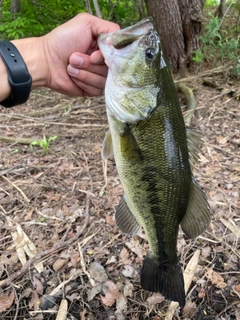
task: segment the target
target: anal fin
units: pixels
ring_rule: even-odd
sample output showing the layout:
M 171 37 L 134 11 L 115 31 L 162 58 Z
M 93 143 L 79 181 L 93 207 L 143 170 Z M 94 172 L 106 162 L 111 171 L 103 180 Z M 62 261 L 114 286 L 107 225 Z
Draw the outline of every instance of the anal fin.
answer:
M 210 220 L 210 208 L 205 194 L 201 188 L 195 180 L 193 180 L 190 188 L 190 192 L 188 204 L 186 212 L 181 222 L 181 226 L 183 231 L 188 238 L 192 238 L 196 237 L 205 231 L 205 230 L 209 224 Z
M 115 219 L 116 223 L 119 228 L 123 233 L 132 234 L 136 234 L 140 227 L 138 222 L 134 216 L 129 208 L 125 199 L 125 196 L 123 196 L 116 210 Z

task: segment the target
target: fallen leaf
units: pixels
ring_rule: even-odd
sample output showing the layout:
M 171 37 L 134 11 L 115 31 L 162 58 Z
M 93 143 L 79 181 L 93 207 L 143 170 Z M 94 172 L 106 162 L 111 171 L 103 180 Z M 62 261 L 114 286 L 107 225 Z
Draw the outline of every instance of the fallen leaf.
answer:
M 78 263 L 80 260 L 79 252 L 77 251 L 75 251 L 71 256 L 70 260 L 71 258 L 71 263 L 73 267 L 76 267 Z
M 123 290 L 124 296 L 126 297 L 130 296 L 128 297 L 132 297 L 133 293 L 134 287 L 132 283 L 130 281 L 126 280 L 126 283 Z
M 207 269 L 207 273 L 206 271 L 205 275 L 208 279 L 213 285 L 216 285 L 216 287 L 222 289 L 226 287 L 228 285 L 224 282 L 224 278 L 219 274 L 216 272 L 212 270 L 214 269 L 208 268 Z
M 240 284 L 238 284 L 234 286 L 234 289 L 239 292 L 240 292 Z
M 123 313 L 127 311 L 127 300 L 122 294 L 116 301 L 116 311 L 115 313 L 117 317 L 117 319 L 122 319 L 122 316 L 124 320 L 126 318 L 123 315 Z
M 96 286 L 93 287 L 88 291 L 87 296 L 87 300 L 90 301 L 98 294 L 102 291 L 102 283 L 97 283 Z
M 111 264 L 116 262 L 117 260 L 116 256 L 111 256 L 111 258 L 110 256 L 105 264 L 107 264 L 105 265 Z
M 104 296 L 101 295 L 101 299 L 104 305 L 108 306 L 106 307 L 111 307 L 120 296 L 120 295 L 119 291 L 117 287 L 112 281 L 108 280 L 103 285 L 103 293 L 106 295 Z
M 165 300 L 164 296 L 159 293 L 153 293 L 152 296 L 148 297 L 147 302 L 150 303 L 148 304 L 153 306 L 155 305 L 159 303 L 160 303 Z
M 30 301 L 29 302 L 29 308 L 32 309 L 33 307 L 34 311 L 38 311 L 39 309 L 40 304 L 40 300 L 38 294 L 36 290 L 35 289 L 32 293 L 32 296 Z
M 98 282 L 102 282 L 107 281 L 108 278 L 106 272 L 104 268 L 100 263 L 96 262 L 92 262 L 89 267 L 89 269 L 88 271 L 91 276 L 94 280 Z
M 129 254 L 127 249 L 124 247 L 121 251 L 120 253 L 121 261 L 122 264 L 127 264 L 129 258 Z
M 138 276 L 138 272 L 131 266 L 130 265 L 126 265 L 125 264 L 124 269 L 122 272 L 123 275 L 128 278 L 136 278 Z
M 61 302 L 60 306 L 59 307 L 58 313 L 56 319 L 57 320 L 63 320 L 67 319 L 68 303 L 66 299 L 62 299 Z
M 52 268 L 53 266 L 54 271 L 57 271 L 61 269 L 68 261 L 68 260 L 60 258 L 58 259 L 54 262 Z
M 10 294 L 6 293 L 7 294 L 0 295 L 0 312 L 3 312 L 10 308 L 13 303 L 15 297 L 14 292 L 13 290 Z
M 201 249 L 201 256 L 206 259 L 210 254 L 211 252 L 211 247 L 209 246 L 207 246 Z
M 138 240 L 136 240 L 132 239 L 131 242 L 126 242 L 126 246 L 140 258 L 143 259 L 143 248 L 140 244 Z
M 33 284 L 38 293 L 43 294 L 43 286 L 40 280 L 35 276 L 33 276 Z

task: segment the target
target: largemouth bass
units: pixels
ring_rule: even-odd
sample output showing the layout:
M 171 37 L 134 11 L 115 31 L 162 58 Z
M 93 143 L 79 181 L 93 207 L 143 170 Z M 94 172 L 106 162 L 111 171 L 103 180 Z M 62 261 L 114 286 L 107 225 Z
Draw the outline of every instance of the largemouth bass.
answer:
M 123 232 L 133 235 L 142 226 L 148 238 L 150 250 L 143 262 L 141 273 L 141 286 L 147 290 L 161 293 L 169 300 L 178 301 L 182 308 L 185 304 L 185 296 L 183 275 L 176 251 L 179 223 L 187 237 L 195 237 L 204 231 L 209 223 L 209 206 L 204 193 L 192 176 L 190 158 L 196 158 L 198 149 L 199 135 L 190 129 L 186 129 L 174 83 L 162 51 L 160 38 L 149 18 L 137 24 L 113 33 L 99 35 L 98 44 L 109 68 L 105 91 L 106 106 L 110 130 L 104 139 L 102 154 L 105 159 L 114 155 L 120 179 L 124 190 L 124 194 L 116 210 L 116 223 Z

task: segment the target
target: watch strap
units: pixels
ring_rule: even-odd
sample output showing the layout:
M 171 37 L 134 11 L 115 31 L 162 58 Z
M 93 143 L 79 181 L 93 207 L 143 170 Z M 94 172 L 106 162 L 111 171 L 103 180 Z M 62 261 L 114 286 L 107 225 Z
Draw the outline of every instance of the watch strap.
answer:
M 27 67 L 21 55 L 15 45 L 9 41 L 4 40 L 0 40 L 0 55 L 7 69 L 8 75 L 8 80 L 10 85 L 12 89 L 12 93 L 10 97 L 1 102 L 0 104 L 8 108 L 26 102 L 29 96 L 31 90 L 32 80 L 31 76 L 28 71 Z

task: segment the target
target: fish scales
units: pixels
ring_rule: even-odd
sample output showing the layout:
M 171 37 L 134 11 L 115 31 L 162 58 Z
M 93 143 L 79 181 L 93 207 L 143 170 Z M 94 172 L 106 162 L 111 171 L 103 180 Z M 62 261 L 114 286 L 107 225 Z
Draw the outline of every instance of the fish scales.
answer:
M 137 231 L 139 225 L 143 227 L 148 239 L 150 250 L 144 260 L 141 272 L 141 284 L 144 289 L 156 292 L 160 292 L 167 298 L 178 302 L 182 308 L 185 303 L 184 281 L 176 250 L 179 225 L 181 223 L 184 231 L 188 236 L 193 237 L 201 233 L 206 227 L 209 222 L 209 207 L 205 196 L 193 178 L 190 165 L 187 141 L 187 134 L 176 91 L 171 75 L 162 53 L 159 36 L 150 21 L 146 19 L 136 25 L 111 34 L 105 34 L 100 36 L 98 43 L 109 69 L 105 93 L 110 133 L 107 134 L 103 144 L 103 154 L 104 158 L 114 155 L 120 179 L 125 193 L 116 210 L 116 221 L 122 232 L 133 233 Z M 194 202 L 198 204 L 197 208 L 194 207 Z M 198 197 L 198 201 L 194 201 L 194 197 Z

